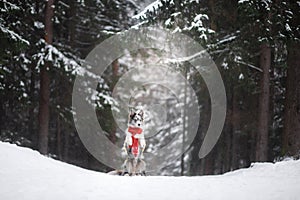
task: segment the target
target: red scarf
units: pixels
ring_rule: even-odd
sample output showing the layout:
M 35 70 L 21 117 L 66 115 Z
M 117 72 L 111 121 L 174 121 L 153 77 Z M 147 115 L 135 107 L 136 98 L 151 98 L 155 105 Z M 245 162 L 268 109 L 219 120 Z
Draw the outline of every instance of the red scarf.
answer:
M 128 132 L 129 132 L 133 135 L 131 136 L 132 140 L 132 145 L 129 146 L 129 148 L 132 148 L 132 152 L 134 156 L 137 156 L 139 152 L 139 139 L 135 138 L 134 136 L 137 134 L 141 134 L 143 130 L 141 128 L 137 127 L 130 127 L 128 128 Z
M 143 130 L 141 128 L 137 127 L 129 127 L 128 129 L 128 133 L 129 132 L 134 136 L 137 134 L 141 134 Z

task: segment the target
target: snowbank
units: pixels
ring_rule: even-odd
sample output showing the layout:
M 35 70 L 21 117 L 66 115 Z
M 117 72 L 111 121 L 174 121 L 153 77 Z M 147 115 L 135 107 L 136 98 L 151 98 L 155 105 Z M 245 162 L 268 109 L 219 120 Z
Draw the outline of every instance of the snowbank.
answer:
M 207 199 L 211 200 L 218 199 L 228 199 L 232 200 L 237 199 L 251 199 L 276 200 L 299 199 L 298 195 L 300 187 L 300 161 L 285 161 L 274 164 L 268 163 L 257 163 L 252 167 L 248 169 L 243 169 L 217 176 L 185 177 L 124 177 L 112 176 L 102 173 L 87 170 L 48 158 L 41 155 L 38 152 L 6 143 L 0 142 L 0 200 L 36 200 L 40 199 L 47 200 L 57 200 L 64 199 L 76 200 L 95 199 L 99 200 L 120 199 L 142 200 L 165 199 L 172 200 Z

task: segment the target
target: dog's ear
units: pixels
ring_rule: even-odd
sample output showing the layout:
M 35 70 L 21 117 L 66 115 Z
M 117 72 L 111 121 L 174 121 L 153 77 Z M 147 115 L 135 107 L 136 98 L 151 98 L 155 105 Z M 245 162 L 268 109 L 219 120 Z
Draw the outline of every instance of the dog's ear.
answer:
M 129 111 L 130 115 L 134 113 L 134 112 L 133 108 L 129 108 Z
M 130 108 L 129 112 L 129 116 L 132 117 L 133 116 L 135 112 L 134 112 L 133 108 Z
M 138 114 L 143 118 L 144 114 L 143 110 L 140 110 Z

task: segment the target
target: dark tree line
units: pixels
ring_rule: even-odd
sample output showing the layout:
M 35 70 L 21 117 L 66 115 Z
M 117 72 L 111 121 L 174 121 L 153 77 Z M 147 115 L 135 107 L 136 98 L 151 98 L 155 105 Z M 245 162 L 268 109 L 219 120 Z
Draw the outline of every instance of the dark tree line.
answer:
M 186 33 L 206 47 L 218 66 L 222 74 L 226 89 L 228 103 L 226 122 L 221 137 L 213 150 L 205 159 L 199 160 L 197 154 L 201 145 L 209 118 L 209 102 L 202 102 L 204 116 L 191 152 L 190 169 L 187 174 L 210 174 L 221 173 L 242 167 L 250 166 L 251 162 L 280 160 L 286 156 L 299 156 L 299 103 L 299 82 L 296 75 L 299 68 L 299 57 L 295 58 L 299 52 L 299 21 L 300 17 L 299 6 L 295 1 L 239 1 L 235 0 L 225 1 L 208 0 L 204 1 L 168 1 L 162 0 L 160 3 L 140 16 L 140 20 L 150 24 L 158 24 L 167 28 Z M 201 27 L 197 26 L 196 15 L 202 16 Z
M 94 159 L 85 149 L 76 132 L 72 116 L 71 98 L 73 82 L 82 61 L 85 57 L 97 44 L 116 33 L 128 29 L 135 24 L 156 25 L 185 33 L 203 45 L 208 51 L 219 68 L 226 88 L 227 100 L 227 116 L 222 134 L 217 144 L 207 157 L 199 159 L 198 154 L 210 117 L 210 103 L 207 92 L 202 90 L 198 97 L 202 109 L 199 129 L 196 137 L 189 151 L 184 153 L 189 159 L 184 163 L 184 157 L 180 158 L 183 175 L 218 174 L 239 168 L 250 166 L 251 162 L 260 161 L 271 161 L 281 159 L 287 156 L 299 156 L 300 143 L 300 5 L 295 1 L 289 0 L 257 1 L 249 0 L 243 1 L 231 0 L 227 1 L 207 0 L 202 1 L 182 0 L 169 1 L 163 0 L 153 9 L 146 12 L 137 19 L 131 17 L 140 11 L 137 4 L 130 0 L 77 1 L 73 0 L 23 1 L 0 1 L 0 39 L 1 43 L 0 58 L 0 140 L 9 142 L 39 150 L 43 154 L 88 168 L 106 171 L 106 167 Z M 111 119 L 110 105 L 106 105 L 103 98 L 99 103 L 103 106 L 98 109 L 99 121 L 110 134 L 109 138 L 114 143 L 118 142 L 116 126 Z M 127 68 L 115 60 L 104 77 L 109 87 L 99 86 L 99 91 L 109 95 L 119 76 L 118 72 Z M 199 75 L 191 73 L 190 82 L 194 89 L 206 87 Z M 179 166 L 165 168 L 173 174 L 174 168 Z M 103 119 L 103 113 L 109 117 Z
M 86 151 L 77 134 L 74 125 L 72 113 L 72 89 L 75 76 L 78 75 L 77 70 L 81 62 L 93 47 L 108 37 L 118 32 L 129 28 L 132 23 L 131 17 L 137 9 L 137 5 L 130 1 L 72 1 L 61 1 L 57 0 L 45 1 L 11 1 L 0 2 L 1 11 L 0 22 L 1 28 L 0 35 L 2 48 L 1 53 L 0 73 L 1 117 L 0 121 L 1 141 L 7 141 L 39 150 L 42 154 L 49 155 L 58 159 L 85 167 L 105 170 L 105 167 Z

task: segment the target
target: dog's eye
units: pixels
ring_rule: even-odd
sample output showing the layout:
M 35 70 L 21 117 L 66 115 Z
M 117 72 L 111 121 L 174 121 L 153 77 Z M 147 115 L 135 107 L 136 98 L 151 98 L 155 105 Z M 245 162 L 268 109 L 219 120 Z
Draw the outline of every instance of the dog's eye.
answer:
M 136 114 L 134 113 L 132 114 L 130 114 L 130 118 L 135 118 L 136 116 Z

